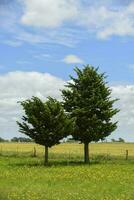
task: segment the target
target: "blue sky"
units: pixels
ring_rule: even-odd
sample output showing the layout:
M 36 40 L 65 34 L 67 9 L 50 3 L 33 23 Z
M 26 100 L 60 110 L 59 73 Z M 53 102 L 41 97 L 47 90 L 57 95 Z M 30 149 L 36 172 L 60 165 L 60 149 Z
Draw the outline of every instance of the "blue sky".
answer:
M 22 114 L 21 108 L 15 103 L 21 99 L 30 98 L 33 94 L 45 99 L 49 94 L 60 99 L 59 89 L 63 88 L 64 83 L 69 79 L 69 74 L 74 74 L 73 70 L 74 66 L 83 67 L 84 64 L 90 64 L 96 67 L 100 66 L 100 71 L 105 72 L 108 76 L 109 85 L 113 88 L 113 96 L 121 99 L 117 105 L 121 110 L 116 119 L 119 120 L 119 127 L 115 133 L 111 136 L 115 138 L 122 137 L 129 141 L 134 141 L 134 108 L 133 104 L 134 96 L 134 59 L 133 55 L 134 49 L 134 0 L 101 0 L 99 1 L 87 0 L 15 0 L 11 1 L 7 0 L 1 0 L 0 3 L 0 89 L 0 103 L 1 111 L 0 124 L 1 130 L 0 137 L 10 138 L 18 134 L 18 130 L 15 122 Z

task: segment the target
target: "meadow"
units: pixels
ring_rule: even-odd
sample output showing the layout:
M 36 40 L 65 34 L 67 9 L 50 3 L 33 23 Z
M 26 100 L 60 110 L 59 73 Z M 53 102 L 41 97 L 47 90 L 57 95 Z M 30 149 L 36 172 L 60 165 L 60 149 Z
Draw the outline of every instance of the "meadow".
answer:
M 91 163 L 88 165 L 83 164 L 83 144 L 61 144 L 49 150 L 49 166 L 43 166 L 43 157 L 44 149 L 42 146 L 31 143 L 0 143 L 0 200 L 73 200 L 124 200 L 134 200 L 134 144 L 120 143 L 106 143 L 90 144 L 90 153 Z M 127 149 L 129 153 L 128 160 L 124 157 Z M 35 146 L 37 155 L 35 158 L 33 152 Z

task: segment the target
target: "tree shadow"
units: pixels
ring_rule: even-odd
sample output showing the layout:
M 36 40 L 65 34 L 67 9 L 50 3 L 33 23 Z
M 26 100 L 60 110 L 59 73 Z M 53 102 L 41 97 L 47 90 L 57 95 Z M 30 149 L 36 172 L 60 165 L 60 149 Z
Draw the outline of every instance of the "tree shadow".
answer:
M 28 161 L 30 162 L 26 161 L 28 162 L 21 162 L 11 163 L 10 161 L 9 165 L 11 166 L 26 167 L 30 168 L 33 167 L 48 167 L 46 168 L 53 167 L 58 167 L 65 166 L 63 167 L 78 166 L 90 166 L 98 164 L 102 164 L 98 161 L 92 161 L 89 163 L 85 163 L 82 161 L 50 161 L 46 164 L 45 165 L 43 161 L 34 162 Z
M 27 168 L 36 167 L 58 167 L 62 166 L 66 167 L 73 166 L 90 166 L 88 167 L 99 164 L 121 164 L 134 163 L 134 159 L 132 159 L 132 158 L 127 161 L 123 158 L 118 156 L 102 155 L 97 155 L 91 157 L 90 163 L 86 164 L 84 162 L 82 159 L 83 158 L 73 158 L 69 160 L 66 159 L 50 158 L 48 164 L 45 164 L 44 166 L 44 160 L 40 157 L 35 157 L 17 156 L 3 156 L 1 157 L 5 157 L 8 164 L 9 165 L 13 167 L 17 167 L 15 166 L 22 167 L 29 167 Z

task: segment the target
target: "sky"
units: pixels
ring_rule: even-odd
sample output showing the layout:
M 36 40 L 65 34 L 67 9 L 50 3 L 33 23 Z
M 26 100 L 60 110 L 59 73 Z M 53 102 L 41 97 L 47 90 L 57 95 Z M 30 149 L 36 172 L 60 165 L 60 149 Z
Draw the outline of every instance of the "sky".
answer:
M 61 100 L 61 92 L 58 90 L 64 88 L 65 82 L 69 80 L 69 74 L 74 75 L 73 67 L 77 66 L 82 69 L 84 65 L 89 64 L 95 67 L 99 67 L 100 72 L 104 72 L 108 75 L 107 79 L 108 83 L 112 90 L 112 98 L 119 98 L 119 100 L 114 106 L 119 108 L 120 112 L 115 116 L 114 120 L 118 120 L 118 128 L 109 138 L 117 138 L 121 137 L 130 142 L 134 142 L 134 53 L 134 0 L 57 0 L 0 0 L 0 137 L 7 138 L 11 138 L 15 136 L 22 136 L 18 131 L 16 120 L 20 120 L 23 113 L 22 109 L 17 102 L 29 98 L 33 96 L 37 96 L 44 100 L 48 95 Z

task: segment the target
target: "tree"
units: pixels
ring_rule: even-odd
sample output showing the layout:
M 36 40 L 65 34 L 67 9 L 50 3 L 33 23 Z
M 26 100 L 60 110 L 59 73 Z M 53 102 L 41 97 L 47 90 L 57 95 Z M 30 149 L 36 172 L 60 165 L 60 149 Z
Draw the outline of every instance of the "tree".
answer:
M 29 138 L 21 137 L 13 137 L 11 140 L 11 142 L 27 142 L 25 143 L 29 142 L 33 142 L 33 140 Z
M 119 138 L 118 141 L 118 142 L 125 143 L 125 140 L 123 138 Z
M 72 127 L 72 119 L 70 119 L 68 114 L 65 113 L 63 108 L 60 102 L 50 97 L 48 99 L 46 102 L 42 102 L 39 98 L 35 97 L 32 98 L 32 99 L 20 102 L 25 112 L 25 116 L 22 117 L 22 123 L 18 122 L 17 123 L 19 126 L 19 130 L 20 132 L 25 134 L 31 138 L 37 143 L 45 146 L 45 164 L 49 163 L 48 162 L 48 148 L 53 146 L 54 145 L 59 144 L 60 140 L 67 136 L 70 131 Z
M 122 138 L 117 139 L 119 140 L 111 139 L 112 142 L 118 142 L 125 143 L 125 140 Z
M 11 140 L 11 142 L 19 142 L 19 138 L 17 137 L 13 137 Z
M 4 139 L 0 137 L 0 142 L 5 142 L 5 140 Z
M 63 100 L 63 104 L 66 112 L 70 113 L 75 120 L 75 126 L 73 134 L 74 139 L 81 141 L 84 145 L 84 159 L 85 163 L 89 163 L 89 145 L 92 141 L 96 142 L 103 139 L 107 136 L 111 134 L 111 132 L 115 130 L 117 126 L 117 122 L 113 123 L 111 120 L 112 118 L 118 111 L 117 109 L 113 109 L 113 104 L 118 99 L 111 99 L 111 89 L 107 86 L 107 82 L 104 81 L 106 77 L 104 73 L 99 75 L 98 69 L 88 65 L 84 67 L 83 71 L 76 67 L 74 70 L 76 73 L 76 78 L 70 76 L 71 81 L 67 83 L 66 88 L 62 92 Z
M 6 142 L 10 142 L 8 141 L 10 140 L 4 139 L 0 137 L 0 143 Z
M 111 139 L 111 142 L 118 142 L 114 139 Z

